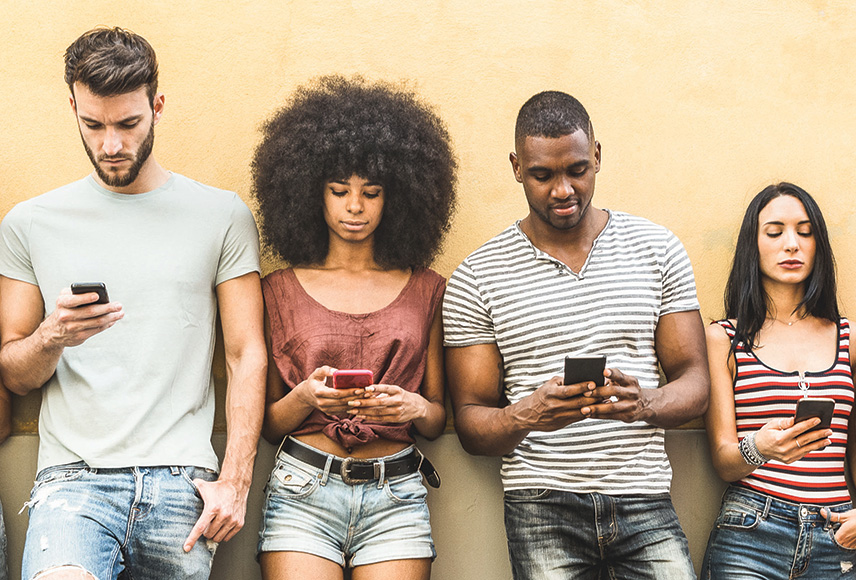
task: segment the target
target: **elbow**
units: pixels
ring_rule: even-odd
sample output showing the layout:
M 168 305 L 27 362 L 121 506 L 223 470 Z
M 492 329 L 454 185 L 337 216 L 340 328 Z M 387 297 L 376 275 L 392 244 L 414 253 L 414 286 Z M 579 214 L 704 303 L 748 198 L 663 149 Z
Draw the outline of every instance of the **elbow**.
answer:
M 0 426 L 0 443 L 3 443 L 11 434 L 11 422 L 9 421 Z

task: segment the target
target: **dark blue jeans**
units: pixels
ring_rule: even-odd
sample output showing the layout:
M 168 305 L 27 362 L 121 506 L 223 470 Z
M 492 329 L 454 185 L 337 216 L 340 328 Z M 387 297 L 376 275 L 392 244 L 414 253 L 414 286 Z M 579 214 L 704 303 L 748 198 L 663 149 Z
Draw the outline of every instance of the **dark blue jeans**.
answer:
M 720 512 L 710 536 L 702 572 L 702 579 L 737 579 L 775 580 L 796 578 L 813 579 L 856 579 L 856 551 L 842 547 L 834 540 L 834 533 L 840 524 L 833 524 L 820 515 L 820 506 L 792 503 L 779 500 L 743 487 L 731 485 L 724 495 Z M 850 503 L 830 507 L 830 511 L 841 512 L 850 510 Z
M 689 580 L 695 578 L 687 543 L 668 494 L 627 496 L 609 496 L 596 493 L 575 493 L 545 489 L 509 490 L 505 494 L 505 523 L 514 580 L 620 579 L 625 580 Z

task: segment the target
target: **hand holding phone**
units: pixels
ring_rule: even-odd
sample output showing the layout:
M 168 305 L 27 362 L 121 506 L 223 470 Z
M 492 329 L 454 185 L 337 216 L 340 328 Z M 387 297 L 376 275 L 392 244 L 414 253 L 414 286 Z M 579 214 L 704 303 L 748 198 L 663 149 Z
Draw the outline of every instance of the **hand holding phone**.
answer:
M 338 389 L 345 389 L 364 388 L 374 383 L 373 372 L 369 370 L 361 369 L 342 369 L 333 372 L 333 388 Z
M 71 283 L 71 290 L 72 294 L 77 295 L 91 293 L 95 293 L 99 295 L 96 301 L 84 305 L 84 306 L 92 304 L 105 304 L 109 303 L 109 298 L 107 292 L 106 285 L 102 282 L 89 282 L 85 283 Z

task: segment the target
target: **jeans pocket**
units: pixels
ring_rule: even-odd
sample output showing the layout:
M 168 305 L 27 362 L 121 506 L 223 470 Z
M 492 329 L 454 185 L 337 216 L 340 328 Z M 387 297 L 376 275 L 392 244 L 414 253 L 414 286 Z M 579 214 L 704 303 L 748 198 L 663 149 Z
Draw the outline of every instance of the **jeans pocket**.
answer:
M 278 462 L 273 471 L 268 485 L 270 494 L 289 499 L 301 499 L 307 497 L 318 487 L 320 480 L 315 474 L 307 472 L 287 462 Z
M 45 468 L 36 475 L 35 487 L 39 487 L 51 483 L 75 481 L 81 477 L 90 470 L 83 462 L 80 463 L 61 465 Z
M 504 500 L 507 502 L 529 502 L 543 500 L 547 499 L 551 494 L 552 490 L 544 488 L 529 488 L 525 489 L 518 489 L 508 490 L 504 492 Z
M 422 481 L 422 474 L 418 472 L 404 477 L 398 477 L 388 480 L 384 484 L 384 489 L 391 501 L 398 503 L 418 503 L 424 501 L 427 495 L 427 490 Z
M 846 547 L 839 543 L 839 542 L 835 536 L 835 534 L 841 526 L 841 524 L 836 524 L 827 531 L 829 535 L 833 544 L 838 548 L 848 553 L 852 554 L 856 553 L 856 548 L 850 548 Z
M 217 472 L 210 469 L 191 466 L 179 466 L 179 472 L 186 481 L 192 488 L 197 497 L 202 498 L 197 485 L 194 481 L 195 479 L 199 479 L 210 482 L 211 481 L 215 481 L 218 477 Z
M 723 507 L 714 525 L 719 529 L 750 530 L 756 528 L 759 524 L 761 520 L 760 514 L 755 509 L 735 503 L 728 502 Z

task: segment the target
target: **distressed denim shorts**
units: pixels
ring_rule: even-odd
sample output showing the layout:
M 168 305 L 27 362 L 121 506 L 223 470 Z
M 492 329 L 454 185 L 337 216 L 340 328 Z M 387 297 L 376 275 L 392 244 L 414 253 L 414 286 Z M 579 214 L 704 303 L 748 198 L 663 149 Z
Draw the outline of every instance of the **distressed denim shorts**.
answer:
M 94 469 L 81 462 L 46 468 L 38 474 L 28 504 L 29 521 L 24 552 L 22 578 L 28 580 L 53 567 L 71 566 L 85 570 L 100 580 L 115 580 L 123 570 L 127 570 L 123 577 L 146 579 L 173 578 L 204 580 L 208 578 L 216 545 L 201 538 L 189 553 L 184 553 L 183 544 L 202 512 L 203 502 L 192 480 L 197 478 L 207 481 L 216 480 L 217 474 L 210 470 L 192 467 L 136 467 L 116 469 Z
M 616 496 L 593 493 L 578 493 L 546 489 L 522 489 L 505 491 L 505 523 L 514 580 L 694 580 L 695 576 L 687 543 L 668 494 Z
M 392 560 L 434 558 L 436 554 L 431 534 L 426 490 L 420 472 L 352 485 L 346 484 L 339 474 L 304 463 L 281 451 L 266 488 L 266 499 L 258 552 L 292 551 L 312 554 L 345 566 L 347 561 L 352 567 Z M 411 453 L 411 447 L 382 459 L 393 460 Z
M 856 579 L 856 550 L 842 547 L 833 537 L 840 524 L 834 524 L 820 514 L 821 506 L 786 502 L 738 485 L 731 485 L 724 494 L 721 509 L 710 535 L 701 579 L 732 579 L 739 578 L 766 579 L 793 578 L 818 579 Z M 828 507 L 831 512 L 844 512 L 851 508 L 850 502 Z

